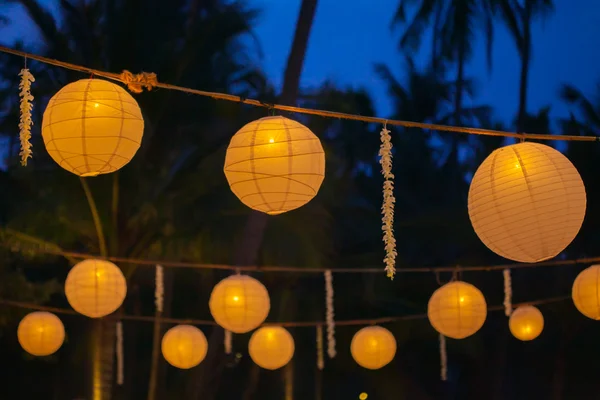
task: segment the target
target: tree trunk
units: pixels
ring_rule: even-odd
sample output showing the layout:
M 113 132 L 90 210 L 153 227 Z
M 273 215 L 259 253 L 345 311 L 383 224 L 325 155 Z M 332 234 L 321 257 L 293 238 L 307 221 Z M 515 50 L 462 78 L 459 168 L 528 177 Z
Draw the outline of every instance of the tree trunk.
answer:
M 109 319 L 97 319 L 92 322 L 93 326 L 92 339 L 92 380 L 92 394 L 88 397 L 94 400 L 110 400 L 112 393 L 113 367 L 115 348 L 115 338 L 116 324 L 115 320 Z
M 531 48 L 531 1 L 526 1 L 523 18 L 523 37 L 521 53 L 521 61 L 522 61 L 520 78 L 519 99 L 519 106 L 517 124 L 517 128 L 518 132 L 525 132 L 525 121 L 527 113 L 527 98 L 528 78 Z

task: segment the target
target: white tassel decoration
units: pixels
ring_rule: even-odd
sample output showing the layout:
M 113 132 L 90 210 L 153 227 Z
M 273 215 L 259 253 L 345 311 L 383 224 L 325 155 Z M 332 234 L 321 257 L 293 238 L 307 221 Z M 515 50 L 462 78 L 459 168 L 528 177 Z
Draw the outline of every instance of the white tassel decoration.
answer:
M 20 121 L 19 125 L 21 149 L 20 151 L 21 165 L 26 166 L 28 158 L 32 158 L 32 146 L 30 142 L 31 136 L 31 127 L 33 124 L 31 114 L 33 106 L 31 101 L 35 100 L 30 91 L 32 85 L 30 84 L 36 80 L 27 68 L 23 68 L 20 72 L 21 80 L 19 86 L 20 91 L 19 96 L 21 97 L 20 104 Z
M 156 311 L 161 313 L 163 312 L 164 294 L 164 283 L 163 266 L 156 264 L 155 287 L 155 299 Z
M 224 346 L 225 354 L 229 355 L 230 354 L 232 353 L 232 332 L 228 330 L 225 330 L 224 333 Z
M 440 356 L 441 371 L 440 372 L 442 382 L 447 380 L 447 363 L 446 342 L 445 335 L 439 334 Z
M 319 370 L 323 370 L 324 368 L 324 364 L 323 343 L 323 336 L 322 327 L 321 325 L 317 325 L 316 335 L 317 337 L 317 366 Z
M 379 153 L 380 159 L 380 163 L 382 167 L 382 174 L 384 178 L 383 189 L 382 220 L 383 241 L 385 245 L 386 254 L 384 258 L 385 268 L 388 277 L 393 280 L 396 272 L 395 266 L 397 253 L 393 227 L 394 227 L 394 208 L 395 204 L 394 189 L 394 176 L 392 172 L 392 146 L 390 132 L 385 125 L 380 134 L 381 142 Z
M 117 385 L 123 385 L 124 379 L 124 374 L 123 351 L 123 333 L 122 322 L 118 321 L 116 325 L 116 345 L 117 367 Z
M 331 270 L 326 270 L 324 274 L 325 275 L 326 291 L 326 313 L 327 333 L 328 347 L 327 351 L 330 359 L 336 357 L 336 351 L 335 332 L 334 309 L 334 297 L 332 273 Z
M 504 283 L 504 298 L 505 316 L 510 317 L 512 313 L 512 288 L 511 273 L 510 269 L 503 269 Z

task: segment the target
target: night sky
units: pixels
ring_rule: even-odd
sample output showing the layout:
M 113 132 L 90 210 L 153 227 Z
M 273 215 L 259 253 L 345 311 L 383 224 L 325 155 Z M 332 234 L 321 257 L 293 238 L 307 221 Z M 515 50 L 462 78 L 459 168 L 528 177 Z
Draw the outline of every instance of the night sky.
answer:
M 331 0 L 320 0 L 318 6 L 301 83 L 304 87 L 316 86 L 328 79 L 342 86 L 366 87 L 373 96 L 379 116 L 388 116 L 391 107 L 384 85 L 373 72 L 373 63 L 383 62 L 390 66 L 398 78 L 402 79 L 403 59 L 395 46 L 402 29 L 390 30 L 390 21 L 399 0 L 347 0 L 343 2 Z M 595 93 L 595 84 L 600 81 L 600 54 L 600 8 L 597 0 L 555 0 L 556 12 L 544 22 L 536 22 L 533 31 L 534 44 L 530 78 L 528 111 L 532 113 L 552 103 L 552 117 L 566 116 L 569 110 L 558 101 L 557 92 L 561 83 L 566 82 L 573 84 L 590 95 Z M 465 100 L 465 105 L 489 104 L 494 107 L 497 118 L 510 123 L 516 114 L 520 62 L 510 33 L 498 23 L 494 44 L 494 64 L 491 76 L 487 71 L 483 39 L 477 43 L 474 57 L 467 72 L 478 81 L 477 98 Z M 279 88 L 287 55 L 290 47 L 301 0 L 256 0 L 248 2 L 264 9 L 256 31 L 263 53 L 262 66 L 273 83 Z M 36 39 L 25 17 L 18 10 L 13 14 L 13 27 L 2 32 L 3 42 L 9 44 L 16 38 L 29 42 Z M 430 48 L 424 47 L 415 59 L 422 64 L 429 58 Z M 43 0 L 51 5 L 55 0 Z

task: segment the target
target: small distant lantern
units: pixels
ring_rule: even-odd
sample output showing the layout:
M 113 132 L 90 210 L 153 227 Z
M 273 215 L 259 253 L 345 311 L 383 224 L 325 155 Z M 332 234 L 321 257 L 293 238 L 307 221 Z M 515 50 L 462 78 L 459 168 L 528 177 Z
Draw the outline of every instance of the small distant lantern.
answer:
M 487 305 L 483 294 L 474 286 L 468 283 L 460 281 L 455 281 L 444 285 L 435 291 L 429 301 L 428 306 L 428 319 L 436 331 L 447 337 L 458 339 L 462 339 L 472 335 L 478 331 L 484 324 L 487 314 Z
M 593 265 L 579 273 L 574 282 L 572 289 L 572 297 L 574 304 L 579 311 L 580 312 L 587 317 L 596 320 L 600 320 L 600 265 Z
M 177 325 L 167 331 L 163 337 L 161 347 L 162 353 L 166 361 L 171 365 L 177 368 L 184 369 L 189 369 L 201 363 L 206 356 L 208 349 L 208 343 L 206 337 L 200 329 L 190 325 Z
M 271 370 L 275 370 L 284 366 L 292 359 L 295 348 L 294 340 L 290 333 L 282 327 L 276 326 L 265 326 L 254 332 L 250 339 L 248 347 L 250 356 L 257 365 L 265 369 Z
M 357 363 L 364 368 L 374 370 L 379 369 L 390 363 L 393 359 L 395 355 L 397 347 L 396 341 L 392 333 L 388 330 L 379 326 L 372 326 L 363 328 L 356 333 L 353 338 L 351 344 L 351 352 L 352 356 Z
M 478 168 L 471 183 L 468 198 L 468 211 L 474 230 L 483 243 L 491 250 L 502 257 L 519 262 L 532 263 L 543 261 L 554 257 L 563 251 L 572 241 L 579 231 L 584 219 L 586 207 L 586 196 L 584 184 L 577 170 L 567 158 L 556 150 L 543 144 L 525 142 L 500 148 L 494 151 Z
M 62 346 L 65 336 L 65 332 L 63 324 L 57 316 L 50 312 L 33 312 L 25 316 L 19 324 L 17 332 L 18 340 L 23 349 L 27 352 L 35 356 L 47 356 L 53 354 Z
M 308 128 L 296 121 L 280 116 L 262 118 L 249 123 L 240 129 L 232 138 L 226 153 L 224 172 L 233 193 L 248 207 L 272 215 L 280 214 L 303 206 L 315 197 L 323 181 L 325 172 L 325 156 L 320 140 Z
M 544 319 L 542 313 L 535 306 L 522 306 L 514 310 L 509 319 L 509 328 L 514 337 L 523 341 L 529 341 L 538 337 L 542 332 L 544 325 Z

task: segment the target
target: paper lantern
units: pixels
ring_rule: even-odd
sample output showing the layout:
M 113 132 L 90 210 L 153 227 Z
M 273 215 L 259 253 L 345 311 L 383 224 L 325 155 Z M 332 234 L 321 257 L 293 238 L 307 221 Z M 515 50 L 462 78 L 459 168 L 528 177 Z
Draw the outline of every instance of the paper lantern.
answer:
M 272 215 L 280 214 L 303 206 L 316 196 L 324 177 L 325 169 L 325 155 L 319 139 L 304 125 L 281 116 L 262 118 L 247 124 L 234 135 L 227 150 L 224 171 L 228 182 L 234 194 L 248 207 Z
M 514 337 L 523 341 L 529 341 L 538 337 L 542 332 L 544 325 L 544 319 L 542 314 L 535 306 L 522 306 L 514 310 L 509 319 L 509 328 Z
M 596 320 L 600 320 L 600 265 L 593 265 L 579 273 L 574 282 L 572 289 L 572 299 L 577 309 L 584 315 L 589 318 Z
M 487 305 L 483 294 L 474 286 L 468 283 L 460 281 L 455 281 L 444 285 L 435 291 L 429 301 L 428 306 L 428 319 L 436 331 L 447 337 L 458 339 L 462 339 L 472 335 L 480 329 L 485 321 L 487 313 Z
M 209 300 L 209 306 L 211 313 L 217 324 L 225 329 L 235 333 L 246 333 L 260 326 L 265 320 L 268 315 L 270 308 L 270 302 L 269 295 L 264 285 L 257 280 L 247 275 L 233 275 L 221 281 L 214 287 Z
M 585 187 L 577 170 L 567 158 L 553 148 L 541 144 L 525 142 L 500 148 L 494 151 L 481 165 L 476 172 L 471 183 L 468 198 L 469 215 L 476 234 L 489 249 L 501 256 L 514 261 L 530 263 L 538 262 L 555 257 L 567 247 L 576 236 L 584 220 L 586 205 Z
M 79 263 L 72 268 L 67 277 L 65 284 L 65 291 L 67 299 L 70 305 L 78 312 L 89 317 L 96 318 L 105 316 L 113 312 L 119 308 L 125 299 L 127 289 L 125 279 L 120 269 L 115 265 L 109 261 L 94 259 L 88 259 Z
M 19 324 L 17 332 L 18 340 L 23 349 L 27 352 L 35 356 L 45 356 L 53 354 L 62 346 L 65 336 L 65 332 L 63 324 L 57 316 L 48 312 L 32 312 L 24 317 Z
M 120 86 L 102 79 L 82 79 L 65 86 L 51 98 L 43 115 L 42 135 L 46 149 L 53 160 L 66 170 L 80 176 L 86 177 L 109 173 L 119 170 L 133 158 L 141 144 L 144 127 L 144 123 L 141 111 L 135 99 Z
M 392 361 L 395 355 L 397 346 L 396 341 L 392 333 L 388 330 L 379 326 L 371 326 L 360 329 L 354 336 L 351 342 L 351 353 L 353 358 L 361 367 L 373 370 L 380 369 Z
M 200 329 L 190 325 L 177 325 L 167 331 L 163 337 L 161 347 L 162 353 L 166 361 L 171 365 L 177 368 L 184 369 L 192 368 L 202 362 L 206 356 L 208 349 L 208 343 L 206 337 Z
M 257 365 L 265 369 L 274 370 L 285 366 L 292 358 L 294 354 L 295 346 L 293 338 L 289 332 L 282 327 L 276 326 L 265 326 L 254 332 L 250 339 L 248 347 L 250 356 Z

